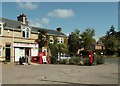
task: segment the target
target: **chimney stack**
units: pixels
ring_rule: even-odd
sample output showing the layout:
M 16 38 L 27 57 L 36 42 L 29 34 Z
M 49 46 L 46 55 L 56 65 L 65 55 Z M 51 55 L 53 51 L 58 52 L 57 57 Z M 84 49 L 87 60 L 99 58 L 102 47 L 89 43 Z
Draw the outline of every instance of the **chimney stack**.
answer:
M 61 26 L 60 28 L 59 26 L 56 30 L 59 32 L 63 31 L 62 30 Z
M 27 25 L 28 27 L 28 22 L 26 16 L 27 15 L 22 14 L 18 16 L 17 19 L 17 20 L 22 22 L 22 23 Z

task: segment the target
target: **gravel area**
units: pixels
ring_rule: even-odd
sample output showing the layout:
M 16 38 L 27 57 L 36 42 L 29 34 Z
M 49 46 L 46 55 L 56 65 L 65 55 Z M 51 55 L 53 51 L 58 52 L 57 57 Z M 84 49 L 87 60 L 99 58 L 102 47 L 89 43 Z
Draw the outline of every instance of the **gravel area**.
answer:
M 58 65 L 46 64 L 34 65 L 36 64 L 30 65 L 21 65 L 7 64 L 3 64 L 2 67 L 2 83 L 5 84 L 118 84 L 118 64 L 107 63 L 105 64 L 94 66 L 86 66 L 68 65 Z

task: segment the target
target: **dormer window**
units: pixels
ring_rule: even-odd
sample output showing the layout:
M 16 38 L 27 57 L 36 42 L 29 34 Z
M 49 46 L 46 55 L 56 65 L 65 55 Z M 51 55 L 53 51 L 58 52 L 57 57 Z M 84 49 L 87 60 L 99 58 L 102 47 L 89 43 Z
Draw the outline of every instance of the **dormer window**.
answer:
M 4 24 L 0 23 L 0 36 L 2 36 L 3 30 L 3 25 Z
M 30 29 L 28 28 L 23 28 L 22 31 L 22 37 L 25 38 L 30 38 Z

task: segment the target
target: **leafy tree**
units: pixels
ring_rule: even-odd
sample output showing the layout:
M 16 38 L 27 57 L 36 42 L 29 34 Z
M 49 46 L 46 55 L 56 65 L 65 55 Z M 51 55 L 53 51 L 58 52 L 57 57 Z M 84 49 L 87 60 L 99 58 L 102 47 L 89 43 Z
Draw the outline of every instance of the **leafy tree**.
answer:
M 81 37 L 81 42 L 84 47 L 84 49 L 88 49 L 90 45 L 91 44 L 96 42 L 94 38 L 93 37 L 95 34 L 95 30 L 92 28 L 88 28 L 80 35 Z
M 76 54 L 79 48 L 80 49 L 81 48 L 80 37 L 80 32 L 77 28 L 73 33 L 72 31 L 68 38 L 69 51 L 72 56 L 76 55 Z
M 116 52 L 120 47 L 119 42 L 119 34 L 120 36 L 119 32 L 116 32 L 114 26 L 112 25 L 108 31 L 107 31 L 105 36 L 102 36 L 99 40 L 99 42 L 102 42 L 105 46 L 106 51 L 107 55 L 113 55 L 115 51 Z
M 110 36 L 109 39 L 108 39 L 104 41 L 105 47 L 106 49 L 111 50 L 117 50 L 118 40 L 115 40 L 117 39 L 113 36 Z
M 38 30 L 39 33 L 38 38 L 39 50 L 40 51 L 42 51 L 42 47 L 43 47 L 47 45 L 46 33 L 48 32 L 44 29 L 42 29 Z
M 56 51 L 62 53 L 66 53 L 67 55 L 68 51 L 68 47 L 67 44 L 55 44 Z
M 62 53 L 63 53 L 67 54 L 68 52 L 68 48 L 67 44 L 61 44 L 55 43 L 57 44 L 49 44 L 49 48 L 52 56 L 51 59 L 52 63 L 56 63 L 57 62 L 58 52 L 61 54 Z

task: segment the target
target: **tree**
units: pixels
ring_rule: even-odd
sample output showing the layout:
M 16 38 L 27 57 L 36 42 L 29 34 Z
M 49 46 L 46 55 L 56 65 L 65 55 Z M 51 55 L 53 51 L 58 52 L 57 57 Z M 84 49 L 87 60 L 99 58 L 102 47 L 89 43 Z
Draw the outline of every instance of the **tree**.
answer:
M 81 48 L 80 39 L 80 32 L 77 28 L 73 33 L 72 31 L 68 38 L 69 51 L 72 56 L 75 55 L 76 55 L 76 54 L 79 48 L 80 49 Z
M 96 42 L 94 38 L 93 37 L 95 34 L 95 30 L 92 28 L 88 28 L 80 35 L 81 37 L 81 42 L 84 48 L 84 49 L 88 49 L 90 45 L 91 44 Z
M 118 40 L 115 40 L 117 39 L 113 36 L 110 36 L 109 39 L 108 39 L 104 41 L 105 47 L 106 49 L 111 50 L 117 50 Z
M 105 46 L 107 56 L 108 55 L 113 55 L 114 53 L 115 52 L 120 48 L 119 43 L 119 32 L 116 32 L 114 26 L 112 25 L 108 31 L 107 31 L 105 36 L 102 36 L 99 40 L 99 42 L 102 42 Z
M 52 56 L 51 59 L 52 59 L 52 63 L 56 63 L 57 59 L 58 60 L 57 56 L 58 58 L 58 52 L 60 56 L 62 54 L 60 53 L 65 54 L 63 53 L 68 54 L 68 45 L 64 43 L 62 44 L 60 44 L 56 42 L 53 44 L 49 44 L 49 48 Z
M 40 51 L 42 51 L 42 47 L 43 47 L 47 45 L 46 33 L 48 32 L 44 29 L 42 29 L 38 30 L 39 33 L 38 38 L 39 50 Z

